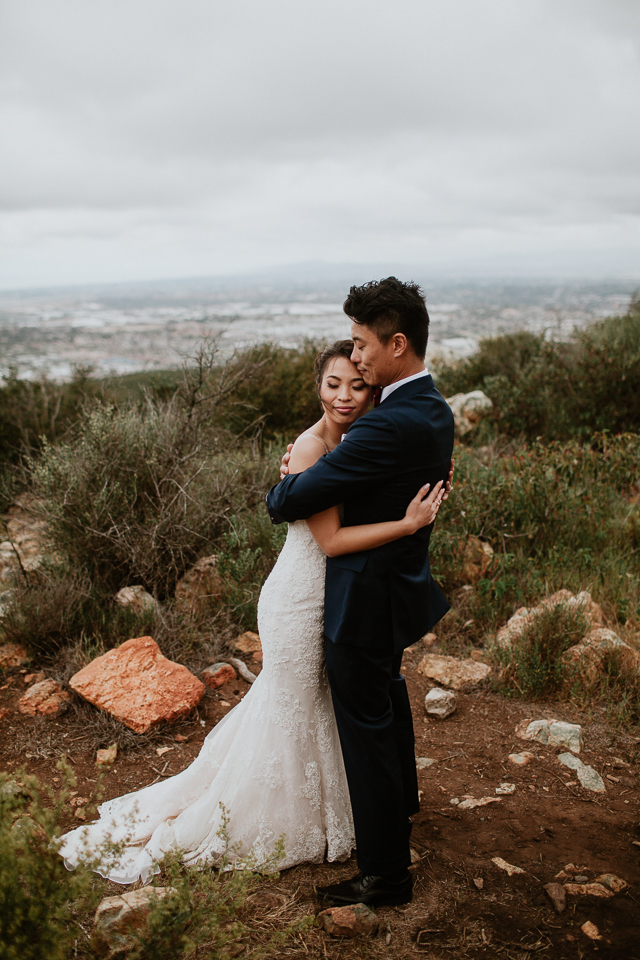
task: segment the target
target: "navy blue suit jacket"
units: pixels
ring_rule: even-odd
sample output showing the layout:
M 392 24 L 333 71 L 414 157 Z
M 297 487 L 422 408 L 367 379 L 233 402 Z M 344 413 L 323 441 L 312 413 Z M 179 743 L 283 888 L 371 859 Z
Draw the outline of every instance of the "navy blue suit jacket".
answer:
M 267 505 L 273 523 L 304 519 L 337 504 L 344 504 L 343 526 L 349 526 L 403 519 L 408 504 L 423 484 L 447 479 L 453 447 L 453 414 L 428 374 L 395 389 L 383 403 L 353 423 L 344 441 L 305 472 L 288 476 L 268 492 Z M 372 550 L 327 558 L 325 597 L 325 632 L 331 641 L 392 653 L 418 641 L 450 608 L 430 573 L 428 551 L 432 526 Z

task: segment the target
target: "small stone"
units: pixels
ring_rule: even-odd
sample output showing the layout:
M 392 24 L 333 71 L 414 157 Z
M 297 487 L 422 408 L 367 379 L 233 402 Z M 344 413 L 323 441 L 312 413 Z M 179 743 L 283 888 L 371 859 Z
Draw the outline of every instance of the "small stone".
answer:
M 216 663 L 202 671 L 201 677 L 204 683 L 211 689 L 216 689 L 226 683 L 233 682 L 238 678 L 233 666 L 227 663 Z
M 590 878 L 586 875 L 580 874 L 582 875 L 576 875 L 574 879 L 576 883 L 588 883 Z
M 49 679 L 32 685 L 20 699 L 18 703 L 18 710 L 23 714 L 31 716 L 41 715 L 46 716 L 55 715 L 60 712 L 66 703 L 71 700 L 71 696 L 57 681 Z
M 496 797 L 486 797 L 475 799 L 473 797 L 469 797 L 460 801 L 458 809 L 462 810 L 473 809 L 491 804 L 492 803 L 497 803 L 501 802 L 501 799 Z
M 168 752 L 169 752 L 176 748 L 170 746 L 157 747 L 155 752 L 158 757 L 162 757 Z
M 420 854 L 414 849 L 410 847 L 410 853 L 411 865 L 415 865 L 421 862 L 422 858 Z
M 28 685 L 41 682 L 46 679 L 46 674 L 42 671 L 38 671 L 38 672 L 26 674 L 23 678 L 23 682 Z
M 122 588 L 114 597 L 115 601 L 118 605 L 140 614 L 150 613 L 154 613 L 158 610 L 159 605 L 155 598 L 145 590 L 142 585 L 135 585 Z
M 174 888 L 147 886 L 102 900 L 97 909 L 93 923 L 93 935 L 95 940 L 114 951 L 124 952 L 134 945 L 132 934 L 142 932 L 146 925 L 154 899 L 162 899 L 177 892 Z
M 543 888 L 558 913 L 562 913 L 566 908 L 566 892 L 563 886 L 558 883 L 551 882 L 546 884 Z
M 190 738 L 190 736 L 188 735 L 180 734 L 176 734 L 174 738 L 176 742 L 181 743 L 187 742 Z
M 247 631 L 237 637 L 233 644 L 235 650 L 244 654 L 248 654 L 258 652 L 262 652 L 262 647 L 259 635 L 251 631 Z
M 9 708 L 3 707 L 1 708 L 0 709 L 0 720 L 3 720 L 7 718 L 10 714 Z
M 520 867 L 510 864 L 500 857 L 495 857 L 491 860 L 498 868 L 506 872 L 510 878 L 515 875 L 523 875 L 527 872 Z
M 478 582 L 484 575 L 493 562 L 494 552 L 491 546 L 477 537 L 470 534 L 465 543 L 462 552 L 462 565 L 461 578 L 471 584 Z
M 589 939 L 598 941 L 603 939 L 599 932 L 597 926 L 590 921 L 586 921 L 581 927 L 582 932 L 586 935 Z
M 455 712 L 457 705 L 456 697 L 454 693 L 450 691 L 437 688 L 432 688 L 425 697 L 425 710 L 428 715 L 442 719 L 446 718 Z
M 471 659 L 463 659 L 435 654 L 427 654 L 420 662 L 417 668 L 418 672 L 443 686 L 456 690 L 473 687 L 485 680 L 492 670 L 488 664 L 479 663 Z
M 96 756 L 96 763 L 99 765 L 109 765 L 116 761 L 118 750 L 117 743 L 113 743 L 108 748 L 98 749 Z
M 510 795 L 515 793 L 516 789 L 516 785 L 512 783 L 501 783 L 495 790 L 496 794 L 501 795 Z
M 563 753 L 558 756 L 558 761 L 566 767 L 575 771 L 581 785 L 586 789 L 596 792 L 607 792 L 603 781 L 599 774 L 590 766 L 585 764 L 578 758 L 570 753 Z
M 364 935 L 373 935 L 377 932 L 379 925 L 379 920 L 375 913 L 364 904 L 358 903 L 353 905 L 328 908 L 317 915 L 317 923 L 329 934 L 334 937 L 353 938 Z
M 593 882 L 595 883 L 566 883 L 563 885 L 567 895 L 574 896 L 591 896 L 602 899 L 610 898 L 614 896 L 613 892 L 602 884 Z
M 564 867 L 555 877 L 554 879 L 562 882 L 563 881 L 573 879 L 579 874 L 586 873 L 588 867 L 577 866 L 572 863 L 568 863 Z
M 434 632 L 430 632 L 423 636 L 421 642 L 426 646 L 433 646 L 437 641 L 437 636 Z
M 601 884 L 611 890 L 614 894 L 622 891 L 628 888 L 628 883 L 615 875 L 608 873 L 596 877 L 594 882 Z
M 520 753 L 514 753 L 509 755 L 508 758 L 510 762 L 517 766 L 525 766 L 535 759 L 535 755 L 527 751 Z
M 0 668 L 7 669 L 16 667 L 20 667 L 27 663 L 29 658 L 26 650 L 18 644 L 9 643 L 0 646 Z
M 435 764 L 437 761 L 434 759 L 423 757 L 416 757 L 416 766 L 418 770 L 425 769 Z
M 126 726 L 139 733 L 145 732 L 158 723 L 175 720 L 189 713 L 199 702 L 205 690 L 204 685 L 183 666 L 169 660 L 162 655 L 156 642 L 150 636 L 132 639 L 97 658 L 71 678 L 69 685 L 86 700 L 123 722 Z
M 526 740 L 534 740 L 544 745 L 562 747 L 571 750 L 575 753 L 579 753 L 583 746 L 581 725 L 571 724 L 561 721 L 550 719 L 535 720 L 525 719 L 518 724 L 515 731 L 517 737 Z
M 483 890 L 484 886 L 484 882 L 483 878 L 473 878 L 473 882 L 475 886 L 478 890 Z

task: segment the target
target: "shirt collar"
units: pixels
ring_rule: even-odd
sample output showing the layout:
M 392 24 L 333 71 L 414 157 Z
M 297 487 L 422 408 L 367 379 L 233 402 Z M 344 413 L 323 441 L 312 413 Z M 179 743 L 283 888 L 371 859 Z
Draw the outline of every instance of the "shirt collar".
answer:
M 423 377 L 428 376 L 428 370 L 427 368 L 417 373 L 388 385 L 383 388 L 381 393 L 380 404 L 396 389 L 410 382 Z

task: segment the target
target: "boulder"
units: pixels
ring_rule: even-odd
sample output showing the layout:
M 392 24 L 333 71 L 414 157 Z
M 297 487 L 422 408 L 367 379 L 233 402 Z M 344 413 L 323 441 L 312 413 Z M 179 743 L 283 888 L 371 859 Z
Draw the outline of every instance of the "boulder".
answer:
M 575 772 L 581 785 L 586 789 L 596 792 L 604 793 L 606 790 L 603 780 L 595 770 L 590 766 L 585 764 L 577 757 L 570 753 L 563 753 L 558 756 L 558 760 L 561 764 Z
M 95 944 L 110 951 L 111 956 L 122 954 L 132 949 L 135 944 L 135 935 L 144 932 L 154 900 L 159 900 L 177 892 L 174 888 L 146 886 L 139 889 L 103 899 L 96 910 L 93 923 L 93 939 Z
M 64 705 L 72 699 L 70 695 L 56 680 L 46 679 L 31 686 L 18 702 L 18 710 L 23 714 L 31 716 L 40 715 L 54 715 L 60 712 Z
M 468 393 L 458 393 L 447 399 L 447 402 L 451 408 L 454 415 L 454 426 L 456 437 L 464 436 L 475 429 L 483 418 L 490 414 L 493 408 L 493 404 L 490 398 L 480 390 L 475 390 Z
M 10 643 L 0 646 L 0 668 L 6 669 L 14 667 L 20 667 L 26 664 L 29 658 L 27 652 L 23 647 L 13 643 Z
M 494 552 L 491 546 L 487 543 L 474 536 L 469 536 L 466 541 L 462 553 L 462 562 L 463 566 L 461 575 L 467 584 L 472 584 L 477 582 L 483 577 L 493 560 L 494 556 Z
M 377 932 L 379 925 L 378 917 L 369 907 L 361 903 L 339 907 L 331 907 L 318 914 L 317 919 L 318 924 L 333 937 L 352 938 L 364 935 L 373 935 Z
M 626 667 L 640 674 L 640 654 L 617 636 L 612 630 L 602 627 L 597 627 L 589 631 L 580 643 L 569 648 L 562 654 L 562 659 L 566 666 L 573 667 L 578 673 L 583 681 L 590 685 L 598 680 L 606 654 L 610 651 L 618 651 Z
M 164 721 L 172 721 L 189 713 L 199 702 L 205 690 L 204 684 L 185 667 L 169 660 L 162 655 L 156 642 L 149 636 L 133 639 L 97 658 L 73 676 L 69 682 L 70 687 L 92 704 L 118 719 L 135 732 L 141 733 Z
M 246 655 L 249 654 L 262 653 L 262 645 L 259 635 L 251 631 L 247 631 L 237 637 L 233 644 L 235 650 Z
M 226 683 L 235 681 L 238 678 L 235 670 L 229 663 L 216 663 L 211 666 L 206 668 L 201 675 L 203 682 L 212 689 L 216 689 Z
M 523 607 L 518 609 L 505 625 L 499 629 L 496 638 L 497 645 L 504 649 L 509 649 L 515 640 L 520 637 L 525 630 L 543 610 L 562 604 L 570 608 L 580 608 L 584 612 L 587 623 L 587 630 L 592 630 L 602 624 L 603 620 L 602 611 L 598 604 L 594 602 L 589 592 L 583 591 L 574 596 L 570 591 L 563 589 L 544 599 L 536 607 L 530 608 Z
M 489 665 L 477 662 L 471 659 L 462 659 L 448 656 L 433 654 L 428 654 L 423 657 L 418 666 L 418 672 L 444 686 L 457 690 L 464 688 L 476 686 L 488 676 L 492 669 Z
M 533 720 L 524 718 L 516 727 L 515 734 L 519 739 L 536 741 L 544 745 L 562 747 L 578 753 L 583 749 L 582 730 L 580 725 L 568 723 L 552 719 Z
M 153 596 L 146 591 L 142 585 L 134 585 L 122 588 L 114 597 L 116 603 L 124 608 L 128 608 L 135 612 L 140 614 L 157 612 L 158 607 L 158 603 Z
M 217 563 L 215 555 L 202 558 L 178 581 L 175 591 L 175 598 L 179 607 L 185 610 L 189 615 L 194 616 L 204 613 L 212 601 L 223 593 L 223 581 L 217 571 Z
M 425 697 L 425 710 L 428 715 L 444 719 L 452 714 L 456 710 L 457 704 L 456 698 L 454 693 L 450 691 L 438 688 L 434 688 L 429 691 Z

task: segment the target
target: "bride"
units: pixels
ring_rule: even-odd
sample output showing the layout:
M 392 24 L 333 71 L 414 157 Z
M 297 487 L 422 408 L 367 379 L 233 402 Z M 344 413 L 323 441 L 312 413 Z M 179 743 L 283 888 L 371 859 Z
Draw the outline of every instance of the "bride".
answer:
M 98 873 L 118 883 L 129 884 L 158 872 L 157 862 L 170 850 L 179 850 L 186 864 L 217 864 L 223 859 L 259 866 L 269 862 L 281 869 L 303 862 L 346 860 L 355 845 L 348 789 L 328 684 L 324 671 L 323 617 L 325 558 L 370 549 L 408 535 L 434 521 L 444 491 L 439 483 L 427 497 L 425 486 L 411 502 L 403 520 L 342 528 L 337 507 L 290 525 L 284 547 L 261 592 L 258 607 L 258 626 L 263 648 L 263 668 L 246 697 L 208 733 L 198 757 L 185 770 L 171 778 L 100 805 L 100 820 L 67 833 L 59 850 L 69 868 L 99 860 Z M 299 474 L 336 446 L 350 425 L 368 410 L 373 394 L 350 360 L 353 342 L 344 339 L 325 349 L 315 360 L 316 381 L 323 412 L 321 419 L 298 438 L 291 453 L 289 472 Z M 106 853 L 111 843 L 118 852 Z

